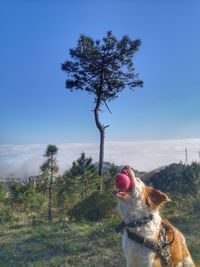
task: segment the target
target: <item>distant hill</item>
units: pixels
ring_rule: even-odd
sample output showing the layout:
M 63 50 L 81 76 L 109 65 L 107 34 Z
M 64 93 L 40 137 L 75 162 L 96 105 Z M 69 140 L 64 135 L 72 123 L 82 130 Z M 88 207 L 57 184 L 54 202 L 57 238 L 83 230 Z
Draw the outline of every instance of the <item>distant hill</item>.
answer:
M 136 176 L 143 180 L 147 185 L 151 185 L 156 188 L 162 191 L 167 192 L 180 192 L 184 193 L 192 190 L 195 192 L 199 190 L 200 191 L 200 163 L 193 163 L 190 165 L 186 165 L 181 163 L 177 164 L 178 163 L 174 163 L 167 166 L 163 166 L 149 172 L 143 172 L 136 170 L 134 170 Z M 6 187 L 10 183 L 15 182 L 23 184 L 26 184 L 30 182 L 36 181 L 41 176 L 32 176 L 24 178 L 16 177 L 15 176 L 4 178 L 0 177 L 0 183 Z M 116 174 L 124 167 L 122 166 L 118 166 L 113 164 L 109 162 L 104 162 L 104 171 L 105 183 L 110 176 L 110 171 L 114 166 Z M 98 168 L 98 162 L 93 164 Z
M 186 165 L 181 163 L 177 164 L 174 163 L 169 165 L 164 168 L 152 173 L 149 173 L 149 177 L 147 178 L 146 183 L 151 185 L 156 188 L 162 191 L 169 192 L 175 192 L 186 193 L 191 192 L 189 193 L 194 193 L 199 190 L 200 182 L 200 164 L 196 163 L 192 163 L 191 165 Z
M 113 163 L 108 162 L 104 162 L 103 169 L 104 169 L 104 173 L 105 175 L 109 174 L 110 171 L 113 165 Z M 141 178 L 141 179 L 145 179 L 145 177 L 148 177 L 148 172 L 142 172 L 134 169 L 135 175 Z M 122 165 L 114 165 L 119 171 L 125 166 Z M 98 164 L 97 162 L 93 164 L 97 167 L 95 168 L 98 168 Z

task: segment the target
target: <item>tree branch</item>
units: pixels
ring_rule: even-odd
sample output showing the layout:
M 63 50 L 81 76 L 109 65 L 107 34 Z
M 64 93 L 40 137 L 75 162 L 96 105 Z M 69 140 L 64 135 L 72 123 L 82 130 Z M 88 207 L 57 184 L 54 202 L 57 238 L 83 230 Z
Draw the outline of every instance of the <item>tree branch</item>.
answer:
M 105 127 L 104 125 L 104 129 L 108 128 L 110 125 L 106 125 Z
M 103 100 L 104 103 L 110 114 L 112 113 L 107 104 L 105 100 Z

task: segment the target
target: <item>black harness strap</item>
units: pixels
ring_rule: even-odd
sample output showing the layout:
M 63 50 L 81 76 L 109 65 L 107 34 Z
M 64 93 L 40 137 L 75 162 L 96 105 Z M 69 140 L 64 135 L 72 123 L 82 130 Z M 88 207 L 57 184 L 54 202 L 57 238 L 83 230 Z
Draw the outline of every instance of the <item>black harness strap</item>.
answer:
M 169 245 L 173 243 L 175 237 L 174 232 L 171 227 L 166 224 L 163 221 L 161 224 L 161 229 L 158 240 L 157 241 L 153 241 L 144 237 L 139 235 L 132 232 L 127 229 L 126 230 L 128 238 L 138 243 L 138 244 L 142 244 L 148 248 L 156 252 L 159 256 L 161 260 L 164 267 L 169 267 L 170 265 L 170 260 L 171 256 L 170 249 Z M 129 223 L 125 223 L 123 220 L 115 229 L 117 233 L 122 232 L 123 229 L 127 227 L 131 228 L 142 227 L 153 219 L 153 214 L 150 214 L 148 217 L 144 217 L 144 218 L 140 220 L 136 220 Z M 168 241 L 167 234 L 170 230 L 173 235 L 173 236 L 172 240 Z
M 150 215 L 143 218 L 143 219 L 132 221 L 129 223 L 125 223 L 125 221 L 122 221 L 115 229 L 116 232 L 119 233 L 126 227 L 134 228 L 138 227 L 142 227 L 143 226 L 149 222 L 153 219 L 153 214 L 150 214 Z
M 164 267 L 169 267 L 170 265 L 170 255 L 171 257 L 170 249 L 169 245 L 173 243 L 174 239 L 174 233 L 170 227 L 163 223 L 161 224 L 162 228 L 160 232 L 159 238 L 157 241 L 153 241 L 144 237 L 129 231 L 127 228 L 126 230 L 128 238 L 138 243 L 138 244 L 142 244 L 148 248 L 156 252 L 159 256 L 161 260 Z M 167 242 L 166 234 L 168 231 L 172 231 L 173 235 L 173 239 L 171 241 Z

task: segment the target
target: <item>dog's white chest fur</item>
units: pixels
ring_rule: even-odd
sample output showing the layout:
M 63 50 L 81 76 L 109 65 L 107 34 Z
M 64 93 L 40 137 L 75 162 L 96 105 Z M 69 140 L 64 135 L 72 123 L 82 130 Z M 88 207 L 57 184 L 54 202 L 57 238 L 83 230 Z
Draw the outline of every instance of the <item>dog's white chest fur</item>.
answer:
M 153 260 L 155 253 L 151 250 L 147 248 L 143 244 L 139 244 L 136 242 L 128 238 L 126 230 L 123 235 L 122 244 L 127 263 L 127 267 L 151 267 L 153 263 Z M 150 222 L 148 223 L 144 226 L 137 228 L 134 229 L 130 228 L 129 231 L 132 231 L 137 234 L 145 237 L 151 240 L 157 240 L 157 239 L 159 232 L 161 221 L 159 214 L 154 214 L 154 219 Z
M 128 238 L 126 230 L 124 232 L 122 243 L 125 257 L 126 257 L 127 267 L 151 267 L 153 262 L 154 252 L 146 247 L 142 244 L 139 244 L 132 240 Z M 120 213 L 125 222 L 128 223 L 135 219 L 141 219 L 150 214 L 144 202 L 141 198 L 140 191 L 140 187 L 135 193 L 135 197 L 128 200 L 119 202 L 118 207 Z M 160 229 L 161 222 L 161 218 L 158 211 L 153 211 L 153 219 L 142 227 L 130 228 L 129 227 L 129 231 L 131 231 L 146 238 L 153 240 L 157 240 Z
M 126 232 L 125 232 L 123 237 L 122 244 L 125 257 L 126 257 L 127 267 L 147 267 L 145 266 L 151 267 L 152 265 L 152 261 L 154 253 L 149 249 L 144 247 L 141 245 L 136 243 L 128 238 Z

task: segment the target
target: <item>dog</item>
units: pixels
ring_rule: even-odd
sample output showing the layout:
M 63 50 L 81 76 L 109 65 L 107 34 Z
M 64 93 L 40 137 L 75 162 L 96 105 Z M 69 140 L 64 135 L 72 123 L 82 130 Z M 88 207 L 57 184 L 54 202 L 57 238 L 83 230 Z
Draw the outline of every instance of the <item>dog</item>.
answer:
M 123 232 L 123 237 L 122 244 L 124 253 L 126 260 L 126 267 L 195 267 L 193 260 L 187 247 L 185 239 L 182 233 L 167 220 L 162 219 L 159 212 L 160 208 L 166 203 L 170 201 L 169 197 L 165 193 L 144 184 L 140 179 L 135 177 L 134 173 L 130 166 L 125 166 L 120 173 L 127 175 L 130 179 L 130 185 L 128 189 L 120 189 L 113 192 L 118 199 L 118 210 L 123 220 L 120 225 L 116 229 L 117 232 Z

